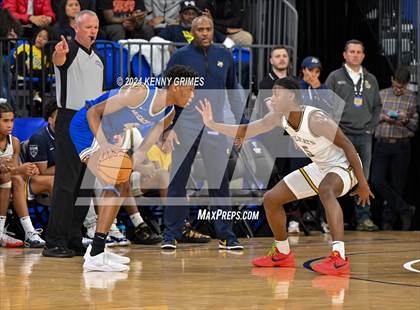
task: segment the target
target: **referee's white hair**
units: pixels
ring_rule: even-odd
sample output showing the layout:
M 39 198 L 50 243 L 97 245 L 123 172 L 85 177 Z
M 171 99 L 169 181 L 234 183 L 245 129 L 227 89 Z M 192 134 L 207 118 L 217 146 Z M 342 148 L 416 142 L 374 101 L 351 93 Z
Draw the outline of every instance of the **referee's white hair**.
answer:
M 97 17 L 97 14 L 94 12 L 90 10 L 83 10 L 81 11 L 77 14 L 75 18 L 75 22 L 76 24 L 80 24 L 81 20 L 84 15 L 88 15 L 90 16 Z

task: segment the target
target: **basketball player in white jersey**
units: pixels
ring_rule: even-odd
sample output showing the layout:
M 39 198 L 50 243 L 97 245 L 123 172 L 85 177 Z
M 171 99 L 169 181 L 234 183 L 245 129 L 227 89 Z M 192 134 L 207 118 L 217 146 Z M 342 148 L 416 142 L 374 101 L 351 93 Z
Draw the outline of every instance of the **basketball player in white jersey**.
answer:
M 260 267 L 295 267 L 295 258 L 289 247 L 286 230 L 286 216 L 282 206 L 287 203 L 315 195 L 319 195 L 325 209 L 333 240 L 332 254 L 320 263 L 313 264 L 311 268 L 320 273 L 334 275 L 350 273 L 349 260 L 345 257 L 343 214 L 337 198 L 346 194 L 352 187 L 358 183 L 358 187 L 351 195 L 358 195 L 358 201 L 359 205 L 370 204 L 370 197 L 374 197 L 363 174 L 361 162 L 355 149 L 350 141 L 324 111 L 313 107 L 300 105 L 302 95 L 298 92 L 299 84 L 293 79 L 287 77 L 276 81 L 274 86 L 270 112 L 264 118 L 246 125 L 227 125 L 213 122 L 211 104 L 207 100 L 201 103 L 201 108 L 197 108 L 203 118 L 204 124 L 211 129 L 232 137 L 249 138 L 271 130 L 277 126 L 281 126 L 287 131 L 298 147 L 304 151 L 311 159 L 312 163 L 289 174 L 272 189 L 265 194 L 263 202 L 268 221 L 275 238 L 272 249 L 267 256 L 257 258 L 252 261 L 253 265 Z
M 11 134 L 14 123 L 14 114 L 12 108 L 6 103 L 1 103 L 0 106 L 0 197 L 0 245 L 9 248 L 24 246 L 34 248 L 44 247 L 45 241 L 39 235 L 42 231 L 34 228 L 29 215 L 25 192 L 25 179 L 36 176 L 39 172 L 37 166 L 32 163 L 19 164 L 20 145 L 19 140 Z M 7 212 L 9 205 L 9 200 L 11 191 L 13 198 L 13 205 L 25 232 L 25 240 L 23 242 L 10 236 L 6 231 L 5 226 Z

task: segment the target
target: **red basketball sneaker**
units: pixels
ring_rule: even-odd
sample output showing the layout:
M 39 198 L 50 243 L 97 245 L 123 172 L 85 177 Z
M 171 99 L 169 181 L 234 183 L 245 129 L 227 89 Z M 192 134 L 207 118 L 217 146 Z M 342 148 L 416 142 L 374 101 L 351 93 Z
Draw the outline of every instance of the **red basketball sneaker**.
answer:
M 334 275 L 349 274 L 350 272 L 350 265 L 348 259 L 349 258 L 344 259 L 340 256 L 339 252 L 335 251 L 333 251 L 329 257 L 325 258 L 322 262 L 314 264 L 311 266 L 313 270 L 321 274 Z
M 4 232 L 1 236 L 0 234 L 0 242 L 1 246 L 7 248 L 11 248 L 22 247 L 24 244 L 24 242 L 20 240 L 14 238 L 10 236 L 5 233 Z
M 268 254 L 268 256 L 259 257 L 252 260 L 252 264 L 257 267 L 276 267 L 293 268 L 296 266 L 295 262 L 295 258 L 292 252 L 286 255 L 279 252 L 274 242 L 271 250 Z

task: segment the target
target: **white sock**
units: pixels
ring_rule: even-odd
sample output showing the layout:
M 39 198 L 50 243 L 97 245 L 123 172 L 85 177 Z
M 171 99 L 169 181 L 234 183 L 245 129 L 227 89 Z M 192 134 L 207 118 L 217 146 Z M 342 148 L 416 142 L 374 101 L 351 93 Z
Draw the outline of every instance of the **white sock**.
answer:
M 0 238 L 3 235 L 4 231 L 4 229 L 6 221 L 7 216 L 0 216 Z
M 130 214 L 130 218 L 134 226 L 135 227 L 136 227 L 142 223 L 144 222 L 144 221 L 141 216 L 139 212 L 137 212 L 135 213 L 131 215 Z
M 30 216 L 26 216 L 21 218 L 20 217 L 20 221 L 22 225 L 26 236 L 29 232 L 33 232 L 35 230 L 33 226 L 31 221 Z
M 288 239 L 281 241 L 274 240 L 277 248 L 279 252 L 286 255 L 290 253 L 290 248 Z
M 332 246 L 332 251 L 336 251 L 340 253 L 341 258 L 345 259 L 345 249 L 344 242 L 342 241 L 334 241 L 332 242 L 333 248 Z

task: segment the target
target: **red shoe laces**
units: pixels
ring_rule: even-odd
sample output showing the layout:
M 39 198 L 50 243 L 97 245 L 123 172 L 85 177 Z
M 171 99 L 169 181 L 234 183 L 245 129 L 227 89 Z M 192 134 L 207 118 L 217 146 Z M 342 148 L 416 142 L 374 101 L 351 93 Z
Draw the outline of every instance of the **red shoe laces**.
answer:
M 340 253 L 337 251 L 333 251 L 330 255 L 330 256 L 326 258 L 326 261 L 334 261 L 340 259 L 341 257 Z

